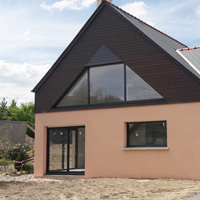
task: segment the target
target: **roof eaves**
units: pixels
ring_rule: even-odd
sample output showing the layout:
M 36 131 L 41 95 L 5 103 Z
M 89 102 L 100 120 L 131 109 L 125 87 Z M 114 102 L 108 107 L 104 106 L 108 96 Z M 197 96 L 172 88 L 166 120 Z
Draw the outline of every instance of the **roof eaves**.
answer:
M 200 48 L 200 46 L 194 46 L 196 47 L 191 47 L 185 48 L 177 49 L 178 51 L 191 50 L 197 49 Z
M 191 63 L 190 60 L 189 60 L 180 52 L 184 50 L 178 50 L 180 49 L 176 50 L 177 52 L 188 64 L 200 75 L 200 72 L 198 68 L 196 68 L 196 66 Z M 194 49 L 198 49 L 196 48 L 187 48 L 187 50 Z M 199 46 L 199 48 L 200 48 L 200 47 Z M 185 48 L 185 50 L 186 50 L 186 49 Z

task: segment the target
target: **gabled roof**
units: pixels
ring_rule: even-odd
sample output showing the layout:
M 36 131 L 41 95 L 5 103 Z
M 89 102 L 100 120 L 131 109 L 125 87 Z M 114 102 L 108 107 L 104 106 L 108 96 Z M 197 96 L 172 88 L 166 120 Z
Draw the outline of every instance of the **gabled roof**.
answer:
M 186 60 L 181 57 L 176 51 L 177 49 L 186 48 L 187 48 L 187 46 L 173 38 L 155 28 L 146 23 L 132 15 L 128 13 L 116 6 L 112 4 L 111 5 L 117 12 L 118 13 L 126 19 L 143 34 L 149 39 L 156 44 L 161 48 L 179 63 L 184 67 L 193 73 L 193 74 L 199 78 L 200 78 L 200 74 L 195 71 L 186 61 Z
M 104 7 L 105 6 L 118 15 L 123 20 L 130 25 L 147 39 L 162 50 L 176 62 L 184 69 L 189 70 L 194 75 L 200 79 L 200 75 L 191 65 L 176 52 L 177 49 L 186 48 L 187 46 L 178 41 L 144 22 L 137 18 L 133 16 L 116 6 L 104 0 L 101 4 L 89 19 L 74 39 L 57 60 L 52 67 L 41 80 L 32 91 L 36 92 L 45 81 L 51 74 L 62 60 L 68 53 L 88 27 L 96 17 L 98 14 Z
M 187 61 L 190 66 L 200 74 L 200 45 L 199 47 L 195 47 L 187 48 L 178 49 L 177 52 Z

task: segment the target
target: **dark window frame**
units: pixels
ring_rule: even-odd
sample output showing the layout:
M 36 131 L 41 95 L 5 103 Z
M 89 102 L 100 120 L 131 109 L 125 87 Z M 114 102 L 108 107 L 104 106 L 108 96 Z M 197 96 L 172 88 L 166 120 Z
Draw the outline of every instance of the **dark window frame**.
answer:
M 49 161 L 50 151 L 50 130 L 58 129 L 62 130 L 69 129 L 74 129 L 76 132 L 76 137 L 78 133 L 78 128 L 84 128 L 85 130 L 85 126 L 63 126 L 61 127 L 47 127 L 47 131 L 46 148 L 46 173 L 44 174 L 49 175 L 83 175 L 85 174 L 85 170 L 84 172 L 75 172 L 77 171 L 73 172 L 74 171 L 70 172 L 69 169 L 69 156 L 67 156 L 67 170 L 66 172 L 62 172 L 53 170 L 50 170 L 49 167 L 50 159 Z M 76 142 L 76 149 L 78 149 L 77 139 Z M 77 164 L 77 160 L 78 158 L 76 154 L 76 156 L 76 162 Z M 66 148 L 68 148 L 67 152 L 69 152 L 69 144 L 68 147 Z M 69 133 L 68 135 L 68 141 L 69 139 Z
M 126 87 L 126 79 L 124 78 L 126 75 L 125 73 L 123 76 L 123 82 L 124 86 L 123 91 L 124 89 L 123 94 L 123 99 L 125 100 L 119 101 L 107 102 L 95 103 L 91 103 L 91 89 L 90 91 L 91 84 L 90 80 L 91 80 L 90 74 L 91 74 L 90 70 L 93 68 L 94 70 L 94 68 L 98 68 L 108 66 L 108 67 L 114 65 L 121 65 L 123 73 L 127 72 L 126 71 L 126 65 L 123 63 L 115 63 L 111 64 L 107 64 L 94 66 L 90 66 L 88 69 L 88 92 L 89 90 L 88 97 L 88 105 L 94 105 L 109 104 L 118 103 L 122 103 L 126 102 L 126 98 L 125 97 L 126 93 L 125 89 L 126 91 L 125 85 Z
M 135 122 L 127 122 L 126 125 L 126 148 L 138 148 L 142 147 L 140 148 L 156 147 L 167 147 L 167 120 L 164 120 L 160 121 L 151 121 Z M 142 124 L 146 123 L 144 124 L 153 123 L 160 123 L 158 122 L 163 123 L 165 123 L 166 131 L 166 145 L 130 145 L 130 141 L 129 136 L 130 135 L 129 124 Z
M 85 68 L 70 85 L 64 93 L 56 102 L 52 107 L 52 108 L 61 109 L 68 109 L 73 108 L 71 109 L 78 108 L 86 108 L 95 107 L 99 107 L 107 105 L 125 105 L 133 103 L 153 102 L 155 101 L 157 102 L 165 100 L 163 97 L 161 98 L 150 99 L 134 100 L 127 101 L 127 93 L 126 80 L 127 82 L 126 71 L 126 64 L 122 62 L 118 62 L 116 63 L 112 63 L 100 65 L 97 65 L 86 67 Z M 90 100 L 90 69 L 100 67 L 112 65 L 116 65 L 118 64 L 122 64 L 124 69 L 124 101 L 118 102 L 92 103 L 91 105 Z M 59 103 L 64 97 L 71 89 L 74 85 L 80 78 L 84 73 L 87 73 L 87 77 L 88 95 L 88 103 L 86 104 L 62 106 L 57 106 Z M 154 88 L 153 89 L 157 92 Z

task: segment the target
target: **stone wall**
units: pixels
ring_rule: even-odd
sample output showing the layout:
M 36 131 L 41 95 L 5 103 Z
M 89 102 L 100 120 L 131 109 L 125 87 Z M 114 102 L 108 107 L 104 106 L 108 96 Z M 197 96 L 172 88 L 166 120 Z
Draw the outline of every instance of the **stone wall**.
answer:
M 0 139 L 2 139 L 7 141 L 13 144 L 21 143 L 25 143 L 26 139 L 27 122 L 10 121 L 0 120 Z

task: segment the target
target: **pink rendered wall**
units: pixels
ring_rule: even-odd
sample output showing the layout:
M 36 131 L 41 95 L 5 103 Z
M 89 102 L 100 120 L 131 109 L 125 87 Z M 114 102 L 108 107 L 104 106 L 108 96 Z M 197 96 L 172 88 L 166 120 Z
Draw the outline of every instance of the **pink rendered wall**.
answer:
M 178 104 L 134 107 L 90 110 L 74 111 L 51 113 L 36 114 L 36 130 L 35 153 L 35 177 L 40 177 L 44 175 L 46 170 L 46 127 L 79 126 L 84 124 L 86 137 L 85 142 L 85 177 L 121 177 L 144 178 L 169 178 L 192 179 L 200 179 L 200 130 L 199 126 L 200 122 L 200 103 L 188 103 L 184 104 Z M 161 120 L 167 120 L 167 136 L 168 150 L 121 150 L 125 147 L 126 135 L 126 122 L 153 121 L 159 121 Z

